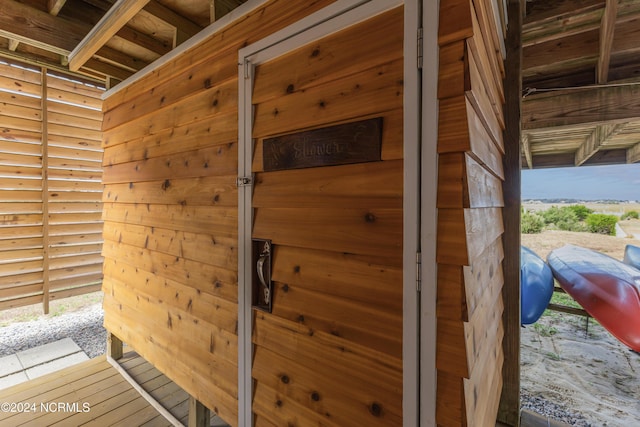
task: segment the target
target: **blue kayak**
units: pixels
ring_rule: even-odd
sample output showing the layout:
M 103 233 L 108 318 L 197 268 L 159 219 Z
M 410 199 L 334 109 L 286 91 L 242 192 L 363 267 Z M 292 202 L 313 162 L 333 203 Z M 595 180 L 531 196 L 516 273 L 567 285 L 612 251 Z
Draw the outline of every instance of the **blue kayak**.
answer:
M 540 317 L 548 305 L 553 294 L 554 282 L 551 270 L 544 260 L 543 260 L 534 252 L 525 246 L 521 246 L 521 261 L 520 265 L 521 283 L 521 324 L 525 325 L 535 323 Z
M 631 245 L 626 245 L 625 249 L 625 253 L 623 261 L 624 263 L 633 267 L 640 270 L 640 247 Z

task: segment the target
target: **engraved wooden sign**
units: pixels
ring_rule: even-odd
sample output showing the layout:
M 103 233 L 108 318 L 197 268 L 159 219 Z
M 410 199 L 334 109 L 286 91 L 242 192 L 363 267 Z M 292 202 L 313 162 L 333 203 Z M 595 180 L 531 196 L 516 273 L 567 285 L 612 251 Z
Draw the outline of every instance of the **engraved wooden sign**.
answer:
M 265 171 L 271 171 L 348 164 L 375 161 L 381 160 L 382 118 L 375 118 L 366 120 L 322 128 L 270 138 L 266 138 L 263 142 L 263 166 Z

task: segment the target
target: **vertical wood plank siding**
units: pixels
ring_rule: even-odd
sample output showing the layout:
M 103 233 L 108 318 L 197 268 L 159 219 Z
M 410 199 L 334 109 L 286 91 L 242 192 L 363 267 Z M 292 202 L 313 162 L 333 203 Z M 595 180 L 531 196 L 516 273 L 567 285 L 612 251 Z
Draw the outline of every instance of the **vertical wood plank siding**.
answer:
M 498 42 L 499 34 L 494 24 L 491 0 L 441 0 L 439 37 L 440 61 L 438 96 L 440 104 L 438 145 L 439 159 L 437 261 L 438 265 L 437 344 L 436 366 L 438 371 L 437 424 L 445 426 L 486 426 L 495 424 L 501 390 L 503 356 L 502 341 L 504 331 L 501 318 L 503 309 L 501 293 L 504 282 L 502 263 L 504 256 L 501 237 L 504 230 L 502 214 L 503 201 L 502 184 L 504 177 L 502 132 L 504 128 L 502 75 L 503 67 Z
M 0 63 L 0 222 L 0 309 L 42 302 L 47 312 L 49 299 L 61 298 L 99 290 L 102 278 L 102 196 L 101 99 L 102 89 L 39 70 L 5 63 Z
M 235 182 L 238 164 L 238 93 L 237 66 L 238 50 L 330 4 L 333 0 L 297 1 L 274 0 L 247 15 L 121 91 L 115 93 L 104 101 L 104 209 L 105 233 L 104 256 L 105 326 L 190 394 L 232 425 L 237 425 L 238 414 L 237 263 L 237 232 L 238 198 Z M 255 395 L 271 392 L 260 386 Z M 298 298 L 305 298 L 302 288 Z

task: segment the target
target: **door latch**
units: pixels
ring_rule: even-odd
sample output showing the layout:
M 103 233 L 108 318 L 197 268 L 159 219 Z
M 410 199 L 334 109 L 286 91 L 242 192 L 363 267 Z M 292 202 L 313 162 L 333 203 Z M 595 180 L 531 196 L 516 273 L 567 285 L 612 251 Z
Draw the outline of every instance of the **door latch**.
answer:
M 252 307 L 264 311 L 271 312 L 273 299 L 271 275 L 272 261 L 272 256 L 273 248 L 270 240 L 256 239 L 252 239 L 252 246 L 253 260 L 252 264 L 254 268 L 252 288 Z

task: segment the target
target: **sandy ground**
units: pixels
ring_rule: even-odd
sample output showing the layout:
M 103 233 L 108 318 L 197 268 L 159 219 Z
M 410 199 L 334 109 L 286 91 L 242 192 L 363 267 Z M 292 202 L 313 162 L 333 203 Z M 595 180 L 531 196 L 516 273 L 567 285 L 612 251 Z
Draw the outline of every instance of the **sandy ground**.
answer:
M 640 426 L 640 355 L 631 351 L 618 341 L 603 328 L 590 319 L 587 334 L 585 318 L 565 314 L 553 313 L 540 319 L 537 327 L 529 326 L 521 330 L 521 390 L 533 396 L 541 397 L 558 405 L 568 411 L 581 415 L 588 424 L 578 424 L 597 426 Z
M 557 404 L 568 411 L 581 415 L 583 420 L 575 425 L 608 426 L 640 426 L 640 355 L 631 351 L 592 319 L 590 319 L 587 332 L 585 317 L 548 311 L 536 324 L 521 329 L 521 377 L 522 391 L 530 395 L 543 398 Z M 640 240 L 596 235 L 588 233 L 576 233 L 557 231 L 547 231 L 537 235 L 522 235 L 522 243 L 545 258 L 551 249 L 570 243 L 601 251 L 622 260 L 625 244 L 640 245 Z

